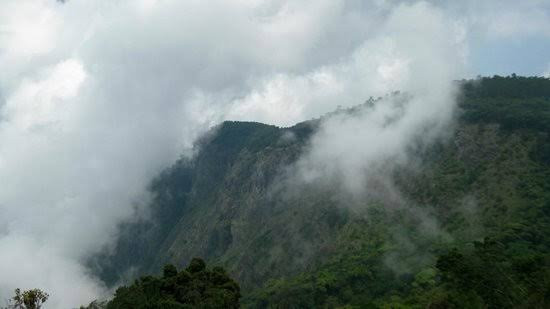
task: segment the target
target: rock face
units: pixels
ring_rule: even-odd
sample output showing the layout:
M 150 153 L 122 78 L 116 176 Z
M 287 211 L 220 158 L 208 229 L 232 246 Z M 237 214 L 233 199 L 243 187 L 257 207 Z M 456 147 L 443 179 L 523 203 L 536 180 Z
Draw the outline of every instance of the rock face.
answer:
M 393 200 L 382 197 L 358 199 L 346 196 L 327 183 L 290 189 L 283 178 L 308 145 L 308 140 L 317 125 L 316 121 L 302 123 L 290 128 L 280 128 L 258 123 L 224 122 L 196 144 L 198 151 L 193 159 L 181 159 L 161 174 L 152 184 L 154 221 L 124 227 L 117 254 L 108 257 L 109 263 L 96 259 L 98 272 L 111 283 L 129 274 L 128 269 L 137 269 L 137 273 L 156 272 L 167 262 L 181 266 L 186 265 L 194 256 L 204 258 L 211 265 L 223 265 L 240 284 L 245 294 L 264 286 L 272 279 L 291 278 L 318 271 L 327 265 L 340 265 L 356 256 L 363 256 L 345 265 L 354 265 L 354 274 L 391 282 L 432 272 L 436 256 L 445 246 L 479 239 L 517 223 L 524 222 L 532 209 L 548 204 L 550 165 L 547 161 L 548 132 L 544 130 L 544 119 L 533 118 L 533 127 L 515 125 L 516 105 L 505 105 L 487 109 L 487 105 L 496 104 L 486 92 L 473 90 L 467 86 L 452 136 L 416 154 L 416 166 L 404 166 L 392 171 L 392 180 L 403 201 L 400 207 L 389 207 Z M 550 98 L 541 99 L 543 113 L 536 113 L 545 118 L 550 110 Z M 527 107 L 533 99 L 527 98 Z

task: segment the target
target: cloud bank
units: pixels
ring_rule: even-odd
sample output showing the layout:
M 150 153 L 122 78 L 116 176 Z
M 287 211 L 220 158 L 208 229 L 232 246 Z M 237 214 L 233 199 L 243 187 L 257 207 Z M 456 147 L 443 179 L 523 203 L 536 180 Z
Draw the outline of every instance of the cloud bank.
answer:
M 322 120 L 319 130 L 312 140 L 308 152 L 298 163 L 299 174 L 303 181 L 309 182 L 321 179 L 334 179 L 349 192 L 355 194 L 363 193 L 370 177 L 379 176 L 380 169 L 388 169 L 388 162 L 394 165 L 407 163 L 409 149 L 420 142 L 425 144 L 442 134 L 450 123 L 454 111 L 456 90 L 453 81 L 464 72 L 465 60 L 463 56 L 466 48 L 462 28 L 445 17 L 439 10 L 425 2 L 412 5 L 397 6 L 380 27 L 379 34 L 365 43 L 353 56 L 354 61 L 348 67 L 362 70 L 355 76 L 351 76 L 351 81 L 358 81 L 357 87 L 363 89 L 363 98 L 369 93 L 379 96 L 398 90 L 403 92 L 368 102 L 368 106 L 351 113 L 340 113 Z M 362 93 L 347 88 L 345 93 Z
M 311 152 L 303 160 L 304 171 L 314 174 L 321 167 L 347 175 L 343 180 L 350 190 L 363 181 L 360 171 L 381 159 L 392 158 L 406 147 L 407 141 L 428 122 L 436 129 L 447 120 L 452 108 L 451 80 L 461 74 L 468 55 L 467 39 L 471 31 L 481 28 L 493 33 L 489 24 L 478 23 L 474 2 L 459 7 L 433 2 L 369 0 L 272 0 L 197 1 L 151 0 L 92 1 L 6 0 L 0 3 L 0 180 L 0 299 L 6 299 L 15 287 L 45 289 L 52 295 L 47 304 L 53 308 L 75 307 L 102 295 L 104 287 L 82 264 L 86 258 L 113 244 L 117 234 L 117 224 L 142 213 L 147 202 L 146 186 L 154 175 L 185 151 L 202 132 L 223 119 L 263 121 L 283 126 L 322 115 L 340 106 L 349 108 L 370 96 L 384 95 L 393 90 L 408 91 L 413 97 L 407 105 L 400 105 L 388 99 L 375 106 L 372 113 L 344 119 L 338 117 L 325 123 L 313 141 Z M 535 11 L 543 2 L 530 0 L 519 12 L 540 16 L 530 22 L 548 20 Z M 522 24 L 519 31 L 503 29 L 507 36 L 539 28 Z M 396 114 L 399 120 L 386 128 L 380 124 Z

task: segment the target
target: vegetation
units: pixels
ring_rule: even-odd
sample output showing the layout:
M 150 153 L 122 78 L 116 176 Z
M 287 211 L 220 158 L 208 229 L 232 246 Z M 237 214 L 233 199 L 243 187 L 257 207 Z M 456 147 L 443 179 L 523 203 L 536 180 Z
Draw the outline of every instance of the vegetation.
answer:
M 37 289 L 26 290 L 22 292 L 18 287 L 15 291 L 15 296 L 10 300 L 10 304 L 8 305 L 7 309 L 38 309 L 42 308 L 42 305 L 46 302 L 49 297 L 49 295 L 41 290 Z
M 479 77 L 474 80 L 464 80 L 460 83 L 462 87 L 461 92 L 466 98 L 515 98 L 519 99 L 538 98 L 550 98 L 550 79 L 543 77 L 523 77 L 513 74 L 509 76 L 500 76 L 496 75 L 492 77 Z
M 448 307 L 460 307 L 468 304 L 472 307 L 482 308 L 486 307 L 493 308 L 545 308 L 550 302 L 550 258 L 549 254 L 529 250 L 511 253 L 506 244 L 494 239 L 487 239 L 483 242 L 474 242 L 474 248 L 467 252 L 459 252 L 456 248 L 438 259 L 437 266 L 441 274 L 442 290 L 445 291 L 444 297 L 438 300 L 437 305 Z
M 204 261 L 200 259 L 193 259 L 187 268 L 178 272 L 174 265 L 165 265 L 162 277 L 146 276 L 136 280 L 132 285 L 118 288 L 113 299 L 105 307 L 109 309 L 172 308 L 239 308 L 240 286 L 228 276 L 223 268 L 215 267 L 211 270 L 207 269 Z
M 383 200 L 356 200 L 347 198 L 330 185 L 300 187 L 296 193 L 278 191 L 279 173 L 298 158 L 319 121 L 305 122 L 290 128 L 281 128 L 255 123 L 226 122 L 199 143 L 201 149 L 193 160 L 181 160 L 158 177 L 152 187 L 154 194 L 153 212 L 162 224 L 158 227 L 133 227 L 127 235 L 111 269 L 122 270 L 129 266 L 140 265 L 142 272 L 160 272 L 160 266 L 168 262 L 186 264 L 194 256 L 204 257 L 210 264 L 222 266 L 239 282 L 243 292 L 242 307 L 260 308 L 548 308 L 550 304 L 550 80 L 543 78 L 495 77 L 459 82 L 461 88 L 456 129 L 452 137 L 418 152 L 418 166 L 400 168 L 394 173 L 395 183 L 406 203 L 394 210 Z M 124 299 L 124 291 L 145 295 L 147 280 L 116 293 Z M 158 298 L 133 296 L 143 302 Z M 153 282 L 152 286 L 165 279 L 148 277 Z
M 424 162 L 421 173 L 408 173 L 404 171 L 396 177 L 403 192 L 427 211 L 432 210 L 445 229 L 445 233 L 431 234 L 422 233 L 420 226 L 402 219 L 414 217 L 413 213 L 400 214 L 384 212 L 370 213 L 347 223 L 338 241 L 339 245 L 331 260 L 298 275 L 269 281 L 265 286 L 246 296 L 243 303 L 248 307 L 259 308 L 271 307 L 296 308 L 326 307 L 330 308 L 547 308 L 550 304 L 550 172 L 548 157 L 550 153 L 548 134 L 550 121 L 550 80 L 542 78 L 525 78 L 513 76 L 488 78 L 463 82 L 460 125 L 453 141 L 436 145 L 423 154 Z M 465 197 L 470 197 L 475 203 L 469 206 Z M 448 233 L 451 240 L 441 239 Z M 399 241 L 398 237 L 406 237 L 406 242 Z M 392 227 L 399 227 L 399 232 L 392 231 Z

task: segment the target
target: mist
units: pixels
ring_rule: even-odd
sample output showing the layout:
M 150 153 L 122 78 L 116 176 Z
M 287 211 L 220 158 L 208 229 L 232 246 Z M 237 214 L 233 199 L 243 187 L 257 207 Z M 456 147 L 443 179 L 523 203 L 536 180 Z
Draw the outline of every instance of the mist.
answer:
M 313 138 L 307 153 L 297 165 L 304 181 L 312 181 L 319 177 L 335 179 L 350 193 L 358 194 L 367 187 L 367 178 L 373 175 L 378 176 L 380 168 L 388 168 L 387 164 L 406 164 L 408 149 L 419 143 L 427 144 L 445 132 L 453 116 L 456 90 L 452 81 L 462 73 L 465 62 L 463 55 L 465 48 L 464 43 L 463 30 L 455 24 L 449 23 L 441 13 L 426 3 L 421 3 L 416 5 L 398 7 L 380 28 L 380 34 L 371 41 L 367 41 L 355 55 L 356 60 L 368 67 L 363 73 L 364 79 L 360 84 L 366 93 L 381 97 L 377 100 L 371 100 L 370 106 L 351 113 L 340 113 L 322 120 L 319 130 Z M 398 89 L 403 93 L 382 96 Z
M 384 96 L 369 112 L 351 116 L 340 115 L 323 122 L 307 153 L 298 161 L 304 181 L 338 174 L 345 190 L 353 193 L 364 189 L 371 171 L 384 161 L 403 161 L 402 153 L 419 134 L 428 142 L 445 131 L 455 105 L 452 80 L 468 73 L 468 31 L 490 32 L 491 25 L 480 24 L 467 8 L 411 1 L 277 0 L 194 1 L 144 0 L 102 1 L 4 0 L 0 7 L 0 180 L 0 300 L 8 299 L 15 288 L 42 288 L 52 295 L 47 305 L 52 308 L 75 307 L 106 295 L 105 285 L 84 266 L 87 258 L 115 245 L 119 224 L 147 215 L 148 196 L 147 187 L 152 178 L 182 155 L 189 153 L 195 139 L 224 119 L 261 121 L 282 126 L 317 117 L 341 107 L 355 106 L 371 96 Z M 384 97 L 397 89 L 411 98 L 398 104 L 399 97 Z M 541 3 L 532 3 L 519 12 L 528 14 Z M 526 29 L 499 34 L 522 35 Z M 387 117 L 398 117 L 390 124 L 385 124 Z

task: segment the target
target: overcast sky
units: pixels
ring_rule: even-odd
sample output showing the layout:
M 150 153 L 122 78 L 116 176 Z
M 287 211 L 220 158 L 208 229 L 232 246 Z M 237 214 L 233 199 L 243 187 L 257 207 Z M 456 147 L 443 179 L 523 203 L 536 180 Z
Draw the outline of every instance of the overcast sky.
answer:
M 152 178 L 190 148 L 196 137 L 224 119 L 259 121 L 284 126 L 323 115 L 339 106 L 346 107 L 361 103 L 370 96 L 382 96 L 397 89 L 410 92 L 417 98 L 403 108 L 390 101 L 376 108 L 375 114 L 325 123 L 308 156 L 302 160 L 305 172 L 314 174 L 327 161 L 335 162 L 331 171 L 351 175 L 349 190 L 364 182 L 357 173 L 379 157 L 394 157 L 406 147 L 415 133 L 428 123 L 439 129 L 448 121 L 454 107 L 452 80 L 479 75 L 508 74 L 541 75 L 550 73 L 550 2 L 545 0 L 475 0 L 453 1 L 373 0 L 103 0 L 70 0 L 63 3 L 52 0 L 0 0 L 0 301 L 15 288 L 45 288 L 51 295 L 50 308 L 77 306 L 105 293 L 104 286 L 82 264 L 87 257 L 112 247 L 117 237 L 117 224 L 145 214 L 148 196 L 145 188 Z M 397 115 L 400 120 L 385 131 L 385 119 Z M 383 151 L 356 148 L 366 141 Z

